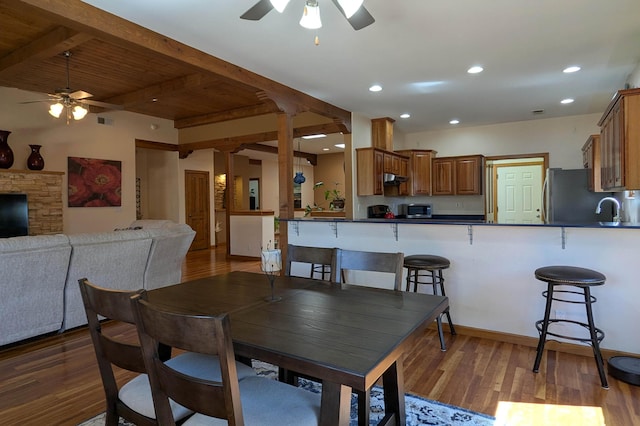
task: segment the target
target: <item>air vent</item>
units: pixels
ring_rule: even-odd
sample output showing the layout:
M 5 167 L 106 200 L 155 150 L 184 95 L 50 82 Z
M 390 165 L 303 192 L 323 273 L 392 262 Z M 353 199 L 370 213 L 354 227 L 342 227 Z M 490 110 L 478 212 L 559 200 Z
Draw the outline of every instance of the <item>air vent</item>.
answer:
M 532 110 L 532 114 L 537 115 L 539 115 L 544 114 L 544 110 L 543 109 L 540 109 L 536 110 Z
M 97 118 L 97 122 L 98 124 L 107 125 L 113 125 L 113 119 L 111 118 L 102 117 L 98 116 Z

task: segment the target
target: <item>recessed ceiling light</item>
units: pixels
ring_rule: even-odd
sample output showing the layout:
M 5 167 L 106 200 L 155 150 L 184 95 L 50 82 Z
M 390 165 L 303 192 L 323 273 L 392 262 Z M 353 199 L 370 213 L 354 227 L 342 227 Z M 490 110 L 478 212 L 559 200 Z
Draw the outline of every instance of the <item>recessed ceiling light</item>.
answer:
M 382 87 L 379 85 L 372 85 L 369 89 L 369 91 L 374 92 L 378 92 L 382 90 Z
M 326 137 L 326 134 L 314 134 L 310 135 L 302 136 L 302 139 L 311 139 L 322 138 Z
M 344 149 L 346 145 L 343 143 L 339 143 L 341 144 L 335 144 L 334 146 L 339 148 Z
M 574 99 L 570 98 L 568 98 L 561 100 L 561 103 L 564 104 L 569 104 L 574 102 Z
M 578 71 L 582 68 L 578 66 L 571 66 L 566 68 L 562 71 L 565 73 L 573 73 Z
M 479 73 L 483 71 L 483 67 L 479 66 L 471 66 L 473 67 L 469 68 L 467 72 L 471 74 L 474 74 Z
M 321 150 L 325 151 L 329 151 L 331 149 L 327 148 L 324 148 Z
M 400 115 L 400 118 L 406 119 L 411 117 L 412 116 L 408 113 L 404 113 Z
M 457 119 L 453 119 L 449 121 L 449 124 L 458 124 L 461 122 Z

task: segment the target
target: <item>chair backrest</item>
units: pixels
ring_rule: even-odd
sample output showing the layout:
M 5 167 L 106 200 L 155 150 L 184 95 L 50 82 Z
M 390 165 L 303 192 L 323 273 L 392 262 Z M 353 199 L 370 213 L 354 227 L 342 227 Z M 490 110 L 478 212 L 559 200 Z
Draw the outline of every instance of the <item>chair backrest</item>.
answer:
M 90 282 L 85 278 L 81 278 L 79 282 L 80 291 L 86 312 L 90 334 L 93 343 L 106 397 L 108 411 L 113 410 L 119 415 L 131 421 L 141 424 L 155 424 L 154 420 L 143 416 L 128 407 L 119 400 L 119 390 L 113 370 L 113 365 L 131 371 L 139 373 L 146 373 L 141 347 L 137 344 L 103 333 L 100 321 L 101 317 L 128 323 L 135 324 L 130 298 L 141 291 L 126 291 L 101 288 Z M 171 348 L 163 346 L 157 349 L 162 359 L 168 359 L 171 355 Z
M 336 259 L 337 249 L 331 248 L 327 248 L 300 246 L 289 244 L 287 248 L 285 270 L 285 275 L 290 276 L 291 274 L 291 267 L 293 262 L 310 264 L 311 269 L 308 277 L 313 278 L 314 272 L 313 267 L 322 265 L 329 266 L 329 280 L 336 283 Z
M 345 282 L 345 276 L 342 271 L 354 270 L 380 272 L 390 273 L 394 274 L 394 290 L 402 290 L 402 282 L 404 258 L 404 254 L 400 252 L 396 253 L 388 253 L 361 251 L 338 249 L 336 258 L 337 270 L 341 272 L 336 274 L 338 282 Z
M 158 422 L 164 425 L 175 425 L 169 402 L 169 398 L 189 409 L 210 416 L 227 419 L 230 426 L 243 425 L 243 419 L 236 366 L 230 331 L 229 319 L 226 314 L 218 316 L 191 315 L 165 311 L 145 300 L 144 293 L 131 299 L 152 391 Z M 222 382 L 193 377 L 176 370 L 161 360 L 157 348 L 162 344 L 197 353 L 218 356 Z

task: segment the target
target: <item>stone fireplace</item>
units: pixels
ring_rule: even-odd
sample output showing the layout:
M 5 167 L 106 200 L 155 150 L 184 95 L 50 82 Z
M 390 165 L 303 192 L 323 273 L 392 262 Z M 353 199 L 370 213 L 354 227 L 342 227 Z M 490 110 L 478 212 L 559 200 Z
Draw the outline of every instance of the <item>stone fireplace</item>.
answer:
M 18 170 L 6 169 L 0 171 L 0 192 L 15 192 L 27 194 L 29 215 L 29 235 L 42 235 L 63 233 L 62 183 L 64 172 Z

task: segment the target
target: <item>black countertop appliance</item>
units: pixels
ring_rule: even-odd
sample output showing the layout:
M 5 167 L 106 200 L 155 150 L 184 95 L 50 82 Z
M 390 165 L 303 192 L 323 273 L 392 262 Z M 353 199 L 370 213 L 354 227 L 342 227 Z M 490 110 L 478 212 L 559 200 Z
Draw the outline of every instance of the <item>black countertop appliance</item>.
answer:
M 389 209 L 389 205 L 372 205 L 367 207 L 367 218 L 384 218 L 386 213 Z

